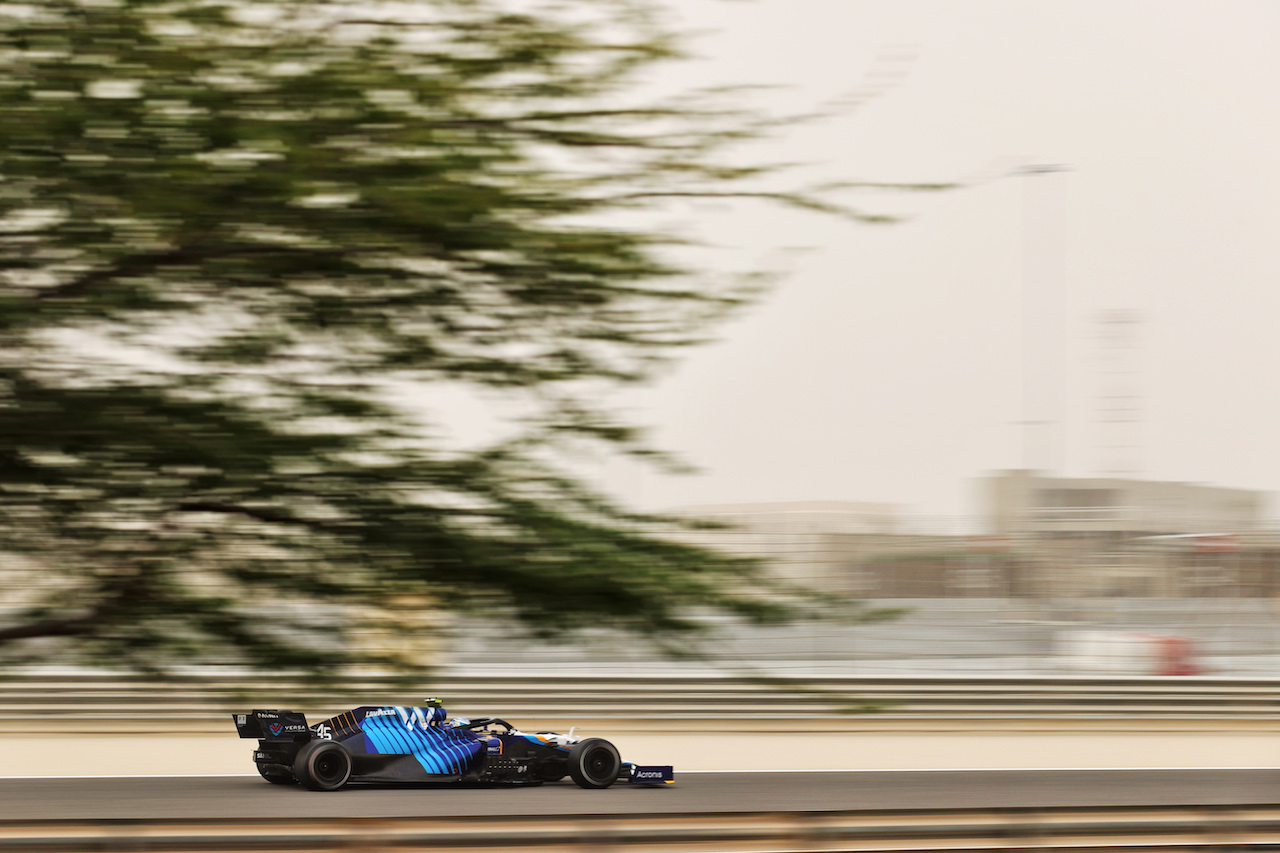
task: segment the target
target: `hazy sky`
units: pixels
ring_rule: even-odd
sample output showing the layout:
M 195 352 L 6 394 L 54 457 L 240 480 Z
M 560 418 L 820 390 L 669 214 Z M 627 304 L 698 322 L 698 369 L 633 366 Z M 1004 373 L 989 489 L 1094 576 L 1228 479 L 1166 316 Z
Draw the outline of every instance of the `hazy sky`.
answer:
M 780 156 L 819 161 L 832 176 L 917 181 L 984 178 L 965 190 L 891 200 L 892 209 L 913 214 L 904 225 L 859 227 L 757 209 L 709 218 L 712 239 L 743 246 L 739 259 L 768 246 L 809 246 L 771 296 L 720 330 L 720 342 L 691 352 L 654 387 L 626 399 L 636 418 L 653 426 L 656 440 L 702 468 L 701 475 L 673 479 L 608 465 L 609 484 L 646 507 L 749 501 L 840 500 L 893 502 L 928 516 L 977 513 L 973 476 L 1024 463 L 1024 225 L 1058 233 L 1065 251 L 1058 264 L 1050 247 L 1031 251 L 1032 274 L 1061 277 L 1063 372 L 1052 380 L 1052 334 L 1030 362 L 1033 374 L 1061 390 L 1060 472 L 1077 477 L 1106 472 L 1105 446 L 1127 441 L 1101 427 L 1100 395 L 1124 373 L 1105 368 L 1099 318 L 1107 311 L 1132 311 L 1141 319 L 1124 367 L 1138 413 L 1127 461 L 1145 477 L 1280 491 L 1280 389 L 1271 371 L 1280 363 L 1280 8 L 1276 0 L 1037 2 L 1033 0 L 681 0 L 680 19 L 689 27 L 713 31 L 693 42 L 705 58 L 686 72 L 690 81 L 787 83 L 775 102 L 803 107 L 859 91 L 882 90 L 848 117 L 802 129 L 777 150 Z M 1019 162 L 1068 164 L 1071 172 L 1046 177 L 989 179 Z M 1050 201 L 1055 186 L 1064 199 L 1059 227 Z M 1039 181 L 1043 198 L 1024 198 L 1027 180 Z

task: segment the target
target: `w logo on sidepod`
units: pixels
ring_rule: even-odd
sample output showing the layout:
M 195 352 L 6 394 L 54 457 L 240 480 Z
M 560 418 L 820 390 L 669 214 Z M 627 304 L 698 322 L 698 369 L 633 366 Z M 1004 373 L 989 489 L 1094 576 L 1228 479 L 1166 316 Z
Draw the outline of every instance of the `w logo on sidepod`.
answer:
M 268 725 L 272 735 L 279 735 L 283 728 L 282 722 L 275 722 Z

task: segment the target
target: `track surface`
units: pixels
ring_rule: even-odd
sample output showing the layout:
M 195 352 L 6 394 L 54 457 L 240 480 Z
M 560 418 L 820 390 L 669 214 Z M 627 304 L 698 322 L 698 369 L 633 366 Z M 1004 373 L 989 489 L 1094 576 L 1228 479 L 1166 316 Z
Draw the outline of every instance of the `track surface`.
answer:
M 257 777 L 147 777 L 0 779 L 0 820 L 168 819 L 386 817 L 430 817 L 629 814 L 646 813 L 993 808 L 1071 806 L 1155 806 L 1280 804 L 1280 770 L 1135 770 L 871 772 L 773 772 L 680 774 L 677 768 L 676 784 L 659 788 L 634 788 L 623 783 L 602 791 L 581 790 L 568 781 L 536 787 L 507 789 L 442 787 L 396 788 L 351 787 L 336 793 L 313 793 L 294 786 L 273 786 Z

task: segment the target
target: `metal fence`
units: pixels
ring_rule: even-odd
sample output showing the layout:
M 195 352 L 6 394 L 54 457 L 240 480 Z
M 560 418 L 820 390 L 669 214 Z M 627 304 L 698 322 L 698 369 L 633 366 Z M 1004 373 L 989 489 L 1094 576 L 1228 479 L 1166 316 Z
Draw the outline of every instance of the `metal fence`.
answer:
M 511 635 L 509 627 L 481 621 L 460 622 L 446 644 L 451 665 L 466 666 L 498 663 L 563 670 L 581 666 L 636 671 L 658 665 L 810 675 L 976 675 L 1045 676 L 1078 674 L 1280 676 L 1280 625 L 1272 600 L 1224 599 L 1202 601 L 1157 599 L 882 599 L 863 602 L 869 607 L 895 611 L 899 614 L 872 624 L 842 624 L 838 617 L 763 628 L 721 622 L 696 644 L 701 657 L 695 662 L 667 662 L 661 651 L 641 641 L 599 631 L 572 645 L 537 643 Z
M 1112 677 L 1031 678 L 991 677 L 853 677 L 739 678 L 667 671 L 638 675 L 598 673 L 543 675 L 488 669 L 465 674 L 448 672 L 425 674 L 413 688 L 372 679 L 351 679 L 331 687 L 262 676 L 189 677 L 162 681 L 141 681 L 101 675 L 28 676 L 0 681 L 0 733 L 132 733 L 230 731 L 230 715 L 253 707 L 305 709 L 313 720 L 348 710 L 355 695 L 364 703 L 418 704 L 423 688 L 447 697 L 451 708 L 470 714 L 500 712 L 520 724 L 581 725 L 601 723 L 738 730 L 775 729 L 782 724 L 802 731 L 807 724 L 832 731 L 884 723 L 1022 720 L 1120 722 L 1147 721 L 1255 721 L 1271 725 L 1280 717 L 1280 679 Z

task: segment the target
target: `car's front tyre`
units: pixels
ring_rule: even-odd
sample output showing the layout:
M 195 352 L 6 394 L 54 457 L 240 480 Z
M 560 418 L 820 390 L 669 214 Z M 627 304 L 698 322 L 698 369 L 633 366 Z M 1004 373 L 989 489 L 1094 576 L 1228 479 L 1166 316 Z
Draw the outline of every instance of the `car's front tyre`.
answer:
M 342 788 L 350 778 L 352 767 L 351 755 L 341 744 L 326 740 L 313 740 L 304 745 L 298 753 L 293 766 L 294 775 L 306 788 L 317 791 L 333 791 Z
M 571 747 L 568 763 L 569 774 L 575 783 L 584 788 L 600 789 L 610 787 L 616 780 L 621 769 L 621 760 L 618 750 L 608 741 L 598 738 L 588 738 Z

